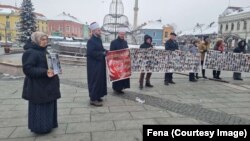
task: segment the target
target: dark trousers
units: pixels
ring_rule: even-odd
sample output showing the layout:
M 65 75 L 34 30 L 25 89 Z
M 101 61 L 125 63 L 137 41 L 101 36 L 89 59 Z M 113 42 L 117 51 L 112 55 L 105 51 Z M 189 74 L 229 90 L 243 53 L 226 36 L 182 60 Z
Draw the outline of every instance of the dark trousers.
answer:
M 198 73 L 189 73 L 189 81 L 196 81 L 194 80 L 198 79 Z
M 204 61 L 201 61 L 202 69 L 202 76 L 205 77 L 205 69 L 203 69 L 203 67 Z
M 168 82 L 174 81 L 173 80 L 173 73 L 165 73 L 165 80 L 163 81 Z
M 213 78 L 218 79 L 220 78 L 221 71 L 213 70 Z
M 143 85 L 145 73 L 141 73 L 140 76 L 139 81 L 140 85 Z M 146 84 L 150 84 L 150 80 L 152 73 L 147 73 L 146 76 Z

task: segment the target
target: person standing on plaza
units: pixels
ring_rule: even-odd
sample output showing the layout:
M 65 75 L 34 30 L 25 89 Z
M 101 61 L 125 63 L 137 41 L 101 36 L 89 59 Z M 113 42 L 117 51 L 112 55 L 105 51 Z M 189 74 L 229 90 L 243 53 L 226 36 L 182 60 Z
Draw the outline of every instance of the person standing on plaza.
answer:
M 144 38 L 144 43 L 139 47 L 142 49 L 151 49 L 153 48 L 152 41 L 152 37 L 148 35 L 145 35 Z M 151 88 L 154 86 L 152 84 L 151 86 L 150 80 L 152 73 L 150 72 L 149 71 L 146 75 L 146 82 L 145 86 Z M 143 89 L 143 84 L 144 80 L 145 72 L 141 72 L 139 80 L 139 88 L 142 89 Z
M 177 41 L 176 43 L 176 36 L 177 36 L 173 31 L 170 35 L 170 39 L 167 41 L 166 42 L 165 46 L 165 50 L 171 51 L 175 51 L 180 49 L 179 48 Z M 164 82 L 165 85 L 169 85 L 169 83 L 171 84 L 175 84 L 175 82 L 173 80 L 173 73 L 165 73 L 165 77 Z
M 215 45 L 214 50 L 219 51 L 222 53 L 224 52 L 224 43 L 223 39 L 218 39 L 218 40 Z M 213 78 L 216 79 L 222 79 L 220 77 L 221 71 L 219 70 L 213 70 Z
M 102 97 L 106 96 L 107 94 L 107 88 L 106 69 L 106 65 L 105 61 L 106 51 L 103 46 L 101 38 L 101 30 L 99 25 L 95 22 L 93 22 L 89 27 L 92 33 L 92 37 L 88 40 L 87 45 L 87 71 L 88 87 L 90 100 L 90 104 L 94 106 L 103 106 L 103 101 Z
M 28 100 L 28 128 L 33 132 L 39 134 L 45 134 L 51 132 L 53 128 L 58 128 L 57 113 L 57 99 L 61 98 L 60 89 L 60 84 L 58 75 L 54 75 L 53 70 L 49 70 L 46 58 L 47 50 L 46 50 L 48 42 L 48 37 L 45 33 L 41 32 L 34 32 L 31 36 L 32 46 L 29 42 L 29 48 L 24 53 L 22 57 L 23 71 L 25 76 L 22 95 L 23 99 Z
M 126 29 L 119 29 L 118 34 L 118 38 L 112 41 L 110 47 L 110 51 L 120 50 L 125 49 L 129 48 L 128 47 L 127 41 L 125 39 L 126 33 Z M 117 81 L 112 83 L 112 87 L 114 91 L 118 94 L 124 94 L 123 90 L 127 88 L 130 88 L 130 79 L 128 78 L 123 80 Z
M 238 47 L 234 49 L 234 51 L 232 52 L 237 53 L 246 53 L 246 41 L 245 40 L 241 40 L 238 44 Z M 233 75 L 233 79 L 236 80 L 243 80 L 241 76 L 241 72 L 234 72 Z
M 204 42 L 199 45 L 198 48 L 199 46 L 199 51 L 201 54 L 201 58 L 202 72 L 202 77 L 206 79 L 207 79 L 206 75 L 205 74 L 205 69 L 203 69 L 203 65 L 205 60 L 205 56 L 206 52 L 210 49 L 210 44 L 211 42 L 208 36 L 205 36 L 204 38 Z
M 192 42 L 192 44 L 189 49 L 189 52 L 193 54 L 193 55 L 197 55 L 195 54 L 199 53 L 198 47 L 200 43 L 200 40 L 196 40 Z M 199 79 L 198 74 L 199 73 L 191 72 L 190 72 L 189 75 L 189 81 L 194 82 L 198 81 L 196 80 Z

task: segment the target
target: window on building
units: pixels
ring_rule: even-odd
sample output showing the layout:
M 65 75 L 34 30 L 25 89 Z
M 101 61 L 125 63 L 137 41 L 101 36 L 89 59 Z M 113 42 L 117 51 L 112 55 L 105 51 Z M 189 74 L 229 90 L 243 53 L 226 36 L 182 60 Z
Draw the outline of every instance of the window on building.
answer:
M 240 30 L 240 22 L 238 22 L 237 25 L 237 30 Z
M 222 32 L 223 28 L 223 24 L 221 24 L 220 28 L 220 32 Z
M 156 32 L 154 32 L 153 34 L 154 38 L 156 36 Z
M 53 27 L 51 25 L 50 30 L 52 33 L 53 31 Z
M 70 26 L 66 26 L 66 32 L 70 32 Z
M 226 24 L 226 32 L 228 29 L 228 24 Z
M 10 22 L 8 20 L 6 23 L 6 28 L 9 29 L 10 29 Z
M 231 31 L 235 30 L 234 29 L 234 23 L 232 23 L 231 26 Z
M 44 27 L 42 27 L 42 32 L 46 32 L 44 30 Z
M 243 31 L 244 30 L 248 29 L 247 28 L 247 21 L 244 21 Z

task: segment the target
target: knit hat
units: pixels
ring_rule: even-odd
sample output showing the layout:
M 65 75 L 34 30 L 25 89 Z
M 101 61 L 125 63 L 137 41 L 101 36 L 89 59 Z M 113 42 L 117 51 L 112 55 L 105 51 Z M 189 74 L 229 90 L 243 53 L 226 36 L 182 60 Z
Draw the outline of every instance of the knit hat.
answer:
M 94 22 L 89 25 L 89 29 L 92 30 L 92 31 L 97 29 L 100 28 L 99 24 L 96 22 Z
M 37 32 L 33 32 L 31 36 L 31 41 L 38 45 L 39 45 L 41 38 L 45 36 L 48 37 L 48 35 L 42 32 L 38 31 Z

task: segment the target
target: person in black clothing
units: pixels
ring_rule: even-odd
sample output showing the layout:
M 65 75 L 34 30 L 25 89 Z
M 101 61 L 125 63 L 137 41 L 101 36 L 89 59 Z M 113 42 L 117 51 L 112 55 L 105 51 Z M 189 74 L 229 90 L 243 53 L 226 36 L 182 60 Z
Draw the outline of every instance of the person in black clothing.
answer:
M 24 83 L 23 88 L 22 98 L 29 101 L 28 104 L 28 128 L 33 132 L 39 134 L 43 134 L 51 132 L 52 129 L 58 127 L 57 116 L 57 99 L 61 98 L 60 89 L 60 84 L 58 75 L 54 75 L 53 70 L 49 70 L 46 58 L 47 51 L 46 50 L 48 41 L 48 37 L 45 33 L 39 32 L 34 32 L 31 36 L 32 42 L 29 43 L 28 48 L 24 53 L 22 57 L 23 71 L 25 75 Z
M 90 100 L 90 104 L 94 106 L 103 106 L 103 102 L 102 97 L 103 97 L 108 94 L 107 93 L 107 88 L 106 69 L 106 65 L 105 61 L 106 51 L 103 46 L 101 38 L 101 30 L 99 26 L 96 22 L 95 22 L 89 25 L 89 27 L 92 33 L 92 37 L 88 40 L 87 45 L 87 71 L 88 87 Z
M 166 42 L 165 46 L 165 50 L 173 51 L 178 50 L 179 50 L 178 43 L 176 41 L 176 35 L 175 33 L 171 33 L 170 35 L 170 39 Z M 173 81 L 173 73 L 165 73 L 165 81 L 164 79 L 165 85 L 169 85 L 169 83 L 174 84 L 176 83 Z
M 124 29 L 120 29 L 118 32 L 118 38 L 112 41 L 110 47 L 110 51 L 120 50 L 125 49 L 129 48 L 128 47 L 127 41 L 125 39 L 126 30 Z M 114 91 L 118 94 L 124 94 L 123 90 L 127 88 L 130 88 L 130 79 L 128 78 L 123 80 L 117 81 L 112 83 L 112 87 Z
M 153 48 L 152 41 L 152 37 L 148 35 L 145 35 L 144 38 L 144 43 L 139 47 L 142 49 L 151 49 Z M 145 86 L 151 88 L 154 86 L 152 84 L 151 86 L 150 80 L 152 73 L 149 73 L 149 71 L 146 75 L 146 82 Z M 143 89 L 143 84 L 145 73 L 146 72 L 142 72 L 140 75 L 139 82 L 139 88 L 142 89 Z
M 242 40 L 238 43 L 238 47 L 234 49 L 234 51 L 232 52 L 237 53 L 246 53 L 246 47 L 245 49 L 246 45 L 246 41 L 245 40 Z M 233 75 L 233 79 L 236 80 L 243 80 L 241 76 L 241 73 L 239 72 L 234 72 Z

